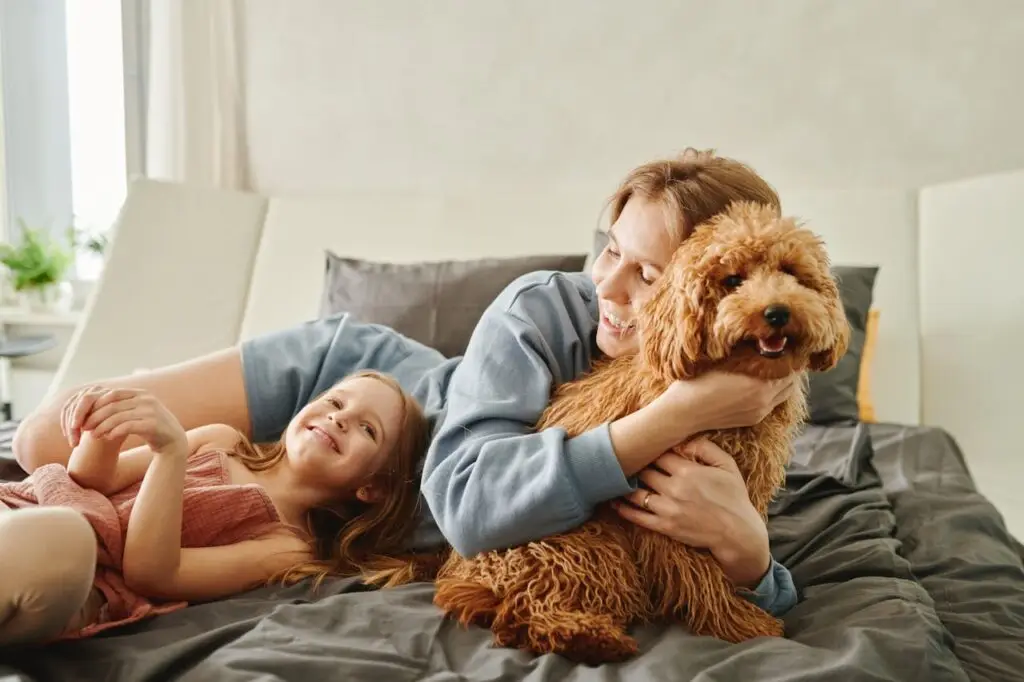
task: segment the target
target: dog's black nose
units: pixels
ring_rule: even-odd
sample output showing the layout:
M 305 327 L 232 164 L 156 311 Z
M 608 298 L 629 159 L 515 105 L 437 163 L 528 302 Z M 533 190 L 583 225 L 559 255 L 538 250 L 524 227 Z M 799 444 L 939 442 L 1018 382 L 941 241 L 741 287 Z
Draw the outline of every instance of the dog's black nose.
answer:
M 769 325 L 776 328 L 784 327 L 788 322 L 790 318 L 790 311 L 788 307 L 784 305 L 779 305 L 775 304 L 767 307 L 764 311 L 764 316 Z

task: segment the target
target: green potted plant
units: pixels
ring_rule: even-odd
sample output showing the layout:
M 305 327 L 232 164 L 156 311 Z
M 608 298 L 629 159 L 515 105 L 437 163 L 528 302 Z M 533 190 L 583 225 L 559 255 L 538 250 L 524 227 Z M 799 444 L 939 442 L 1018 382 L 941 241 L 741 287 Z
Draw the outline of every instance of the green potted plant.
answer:
M 68 230 L 63 240 L 56 238 L 47 231 L 31 228 L 19 219 L 21 231 L 20 240 L 18 244 L 0 243 L 0 262 L 8 269 L 10 286 L 22 303 L 35 312 L 63 311 L 70 308 L 73 298 L 73 291 L 67 279 L 67 274 L 73 263 L 77 243 L 75 230 Z

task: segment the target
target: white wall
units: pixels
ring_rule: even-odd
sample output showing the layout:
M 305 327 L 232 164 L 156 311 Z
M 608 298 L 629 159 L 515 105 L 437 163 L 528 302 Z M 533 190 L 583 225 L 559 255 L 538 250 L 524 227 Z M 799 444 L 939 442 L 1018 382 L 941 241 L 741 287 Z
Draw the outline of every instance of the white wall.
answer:
M 1024 505 L 1019 492 L 1024 476 L 1024 439 L 1020 434 L 1021 413 L 1024 408 L 1024 284 L 1021 280 L 1021 255 L 1024 251 L 1024 170 L 931 187 L 921 192 L 921 218 L 922 290 L 928 293 L 922 300 L 921 317 L 923 340 L 923 404 L 926 420 L 950 430 L 961 444 L 981 489 L 1006 513 L 1013 532 L 1024 537 Z
M 1024 44 L 1011 41 L 1012 21 L 992 2 L 966 10 L 966 4 L 947 3 L 942 13 L 920 3 L 727 2 L 714 4 L 644 0 L 630 8 L 624 3 L 440 0 L 432 3 L 250 0 L 245 4 L 246 120 L 251 175 L 256 189 L 273 194 L 400 195 L 494 197 L 495 210 L 513 200 L 527 204 L 518 214 L 544 220 L 563 208 L 553 195 L 572 196 L 579 206 L 562 230 L 583 235 L 597 224 L 604 199 L 632 165 L 692 145 L 711 146 L 749 161 L 779 188 L 787 211 L 799 214 L 826 237 L 836 262 L 880 264 L 877 303 L 882 312 L 875 390 L 880 418 L 914 424 L 920 419 L 916 185 L 978 169 L 1024 163 L 1024 147 L 1003 144 L 1016 119 L 1006 111 L 1024 112 L 1024 97 L 1008 85 L 1013 76 L 1003 60 L 1024 56 Z M 390 209 L 382 205 L 379 221 L 364 209 L 357 218 L 371 230 L 385 229 Z M 473 243 L 485 243 L 497 220 L 481 220 Z M 339 225 L 350 226 L 353 216 L 339 216 Z
M 244 0 L 243 6 L 247 153 L 255 189 L 270 194 L 359 194 L 498 197 L 494 205 L 523 202 L 522 214 L 548 217 L 554 195 L 572 196 L 574 221 L 563 229 L 585 235 L 597 222 L 602 202 L 626 170 L 637 163 L 690 145 L 711 146 L 749 161 L 780 189 L 787 209 L 806 217 L 827 239 L 837 262 L 880 263 L 877 302 L 882 313 L 875 388 L 880 417 L 914 423 L 921 415 L 919 348 L 916 188 L 969 175 L 1024 166 L 1018 121 L 1024 120 L 1024 99 L 1013 64 L 1024 63 L 1024 6 L 1014 0 L 951 0 L 938 6 L 921 0 L 862 0 L 852 3 L 788 0 L 784 3 L 737 0 L 709 3 L 642 0 L 633 4 L 579 0 L 457 0 L 356 2 L 349 0 Z M 482 218 L 473 228 L 474 244 L 485 245 L 495 223 Z M 357 217 L 369 231 L 381 228 L 369 209 Z M 338 222 L 352 228 L 353 216 L 339 215 Z
M 834 260 L 846 265 L 878 265 L 879 271 L 875 285 L 874 306 L 879 312 L 878 340 L 872 374 L 872 397 L 879 421 L 909 424 L 918 424 L 922 417 L 920 351 L 917 192 L 902 190 L 865 189 L 833 190 L 788 190 L 782 186 L 780 190 L 785 212 L 805 218 L 808 226 L 823 236 Z
M 332 192 L 367 188 L 406 189 L 576 187 L 602 195 L 631 165 L 688 145 L 711 146 L 749 161 L 780 186 L 808 188 L 909 188 L 994 171 L 1024 167 L 1024 145 L 1019 143 L 1024 101 L 1018 66 L 1024 63 L 1024 5 L 1017 0 L 859 0 L 855 2 L 724 0 L 716 3 L 668 0 L 605 1 L 581 0 L 374 0 L 250 0 L 246 1 L 248 151 L 257 188 L 273 192 Z
M 350 194 L 368 192 L 520 198 L 542 217 L 553 204 L 552 195 L 593 196 L 593 222 L 607 194 L 631 166 L 689 145 L 713 147 L 749 162 L 779 188 L 787 211 L 801 215 L 825 237 L 836 262 L 880 264 L 876 303 L 881 313 L 873 392 L 881 420 L 943 425 L 961 439 L 981 484 L 1006 511 L 1020 473 L 1012 413 L 1023 404 L 1013 344 L 1024 337 L 1013 262 L 1024 245 L 1012 220 L 1024 206 L 1007 195 L 1021 180 L 985 180 L 929 190 L 924 196 L 925 221 L 918 223 L 919 188 L 1024 167 L 1024 91 L 1019 84 L 1024 60 L 1024 4 L 1016 0 L 858 0 L 854 2 L 727 0 L 720 2 L 550 0 L 376 0 L 248 0 L 245 4 L 247 149 L 255 188 L 273 194 Z M 999 338 L 998 352 L 982 351 L 978 329 Z M 579 220 L 563 228 L 577 233 L 591 228 L 581 208 Z M 383 222 L 364 210 L 365 229 L 378 230 Z

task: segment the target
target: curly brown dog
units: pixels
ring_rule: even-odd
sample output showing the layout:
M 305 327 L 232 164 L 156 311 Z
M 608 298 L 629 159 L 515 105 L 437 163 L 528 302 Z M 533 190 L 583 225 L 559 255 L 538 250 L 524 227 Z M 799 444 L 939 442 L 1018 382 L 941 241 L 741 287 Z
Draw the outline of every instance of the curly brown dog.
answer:
M 634 412 L 655 399 L 673 380 L 691 378 L 714 368 L 768 378 L 831 368 L 846 351 L 849 328 L 824 246 L 815 235 L 770 208 L 739 203 L 724 214 L 694 231 L 675 253 L 652 298 L 640 313 L 641 353 L 600 363 L 587 375 L 560 386 L 536 427 L 563 426 L 570 437 Z M 634 623 L 668 619 L 688 624 L 692 632 L 736 642 L 759 636 L 782 636 L 783 623 L 740 596 L 711 555 L 625 521 L 604 504 L 578 529 L 508 550 L 487 552 L 468 559 L 452 552 L 438 575 L 435 603 L 461 622 L 491 627 L 496 645 L 520 647 L 539 654 L 553 652 L 581 662 L 598 663 L 624 659 L 638 650 L 626 629 Z M 766 518 L 769 502 L 784 480 L 793 434 L 807 412 L 803 389 L 756 426 L 704 434 L 736 460 L 756 509 Z

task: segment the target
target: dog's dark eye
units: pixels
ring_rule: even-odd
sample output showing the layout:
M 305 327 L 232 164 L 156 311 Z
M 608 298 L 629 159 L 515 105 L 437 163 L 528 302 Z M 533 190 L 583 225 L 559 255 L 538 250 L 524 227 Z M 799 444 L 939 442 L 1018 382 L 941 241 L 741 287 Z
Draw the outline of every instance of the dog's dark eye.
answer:
M 781 271 L 785 274 L 796 278 L 796 268 L 790 265 L 786 264 L 781 267 Z
M 729 289 L 734 289 L 740 286 L 743 282 L 743 277 L 739 275 L 734 274 L 728 276 L 724 278 L 722 282 L 725 287 Z

